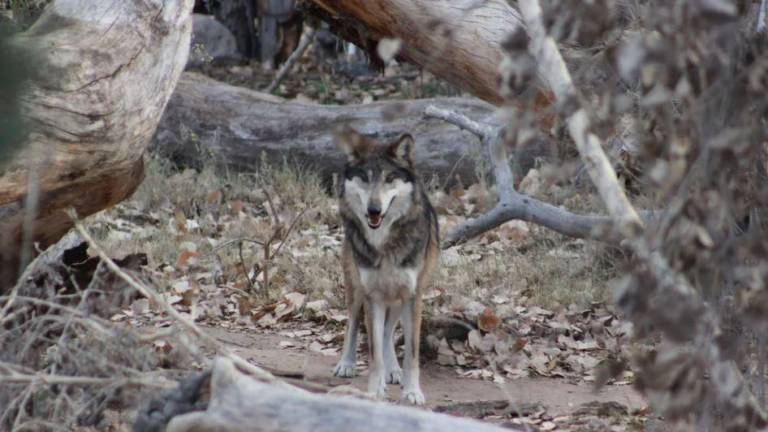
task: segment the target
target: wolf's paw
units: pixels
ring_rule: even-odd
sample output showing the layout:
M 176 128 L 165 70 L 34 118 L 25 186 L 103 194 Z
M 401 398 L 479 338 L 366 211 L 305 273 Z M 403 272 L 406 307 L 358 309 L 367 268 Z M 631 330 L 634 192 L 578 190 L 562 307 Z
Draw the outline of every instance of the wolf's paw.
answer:
M 401 400 L 413 405 L 425 405 L 425 396 L 419 388 L 413 388 L 411 389 L 404 389 L 401 398 Z
M 333 372 L 335 376 L 340 377 L 351 378 L 356 375 L 356 369 L 355 364 L 350 362 L 340 361 L 335 367 Z
M 369 395 L 373 396 L 376 400 L 387 400 L 387 391 L 386 386 L 382 380 L 380 385 L 373 384 L 369 383 L 368 391 Z
M 379 400 L 387 400 L 387 394 L 386 387 L 387 386 L 383 385 L 379 387 L 379 388 L 375 394 L 376 394 L 376 398 Z
M 397 384 L 401 383 L 402 379 L 402 369 L 398 367 L 391 370 L 388 370 L 385 374 L 386 384 Z

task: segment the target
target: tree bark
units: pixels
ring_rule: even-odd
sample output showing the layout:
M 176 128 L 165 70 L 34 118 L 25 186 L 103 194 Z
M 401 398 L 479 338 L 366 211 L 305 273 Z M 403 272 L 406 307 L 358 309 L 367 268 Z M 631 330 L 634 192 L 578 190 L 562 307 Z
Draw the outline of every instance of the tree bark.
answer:
M 30 128 L 30 134 L 24 147 L 0 174 L 0 291 L 14 281 L 23 261 L 30 259 L 33 241 L 43 248 L 59 239 L 73 224 L 62 210 L 72 207 L 81 215 L 88 215 L 115 204 L 131 194 L 141 181 L 143 173 L 142 156 L 186 62 L 191 34 L 191 11 L 194 0 L 108 0 L 96 2 L 83 0 L 56 0 L 30 29 L 18 36 L 15 42 L 34 53 L 38 63 L 22 101 L 24 117 Z
M 318 7 L 320 16 L 331 22 L 332 29 L 347 39 L 375 54 L 377 42 L 384 38 L 398 38 L 403 42 L 399 57 L 416 64 L 451 83 L 491 103 L 500 104 L 503 100 L 499 92 L 498 68 L 503 57 L 502 44 L 506 37 L 523 25 L 518 12 L 505 0 L 437 0 L 430 1 L 394 0 L 310 0 Z
M 483 150 L 476 137 L 439 120 L 422 118 L 425 108 L 430 105 L 444 107 L 495 126 L 494 107 L 483 102 L 456 98 L 427 99 L 410 101 L 389 101 L 360 105 L 332 106 L 286 102 L 274 96 L 228 85 L 194 73 L 184 73 L 164 115 L 153 143 L 152 149 L 186 166 L 198 166 L 207 159 L 224 164 L 234 170 L 256 170 L 262 162 L 262 152 L 270 160 L 296 162 L 305 167 L 319 170 L 324 177 L 340 169 L 344 161 L 343 153 L 334 144 L 331 132 L 334 126 L 349 124 L 360 132 L 386 140 L 407 131 L 415 137 L 417 144 L 415 157 L 419 168 L 426 175 L 437 174 L 440 178 L 451 180 L 457 177 L 466 182 L 476 181 L 477 175 L 475 161 L 482 159 Z M 532 165 L 538 149 L 532 148 L 529 154 L 521 155 L 521 166 Z
M 213 8 L 213 13 L 219 21 L 227 27 L 232 32 L 235 37 L 238 49 L 241 54 L 248 58 L 256 58 L 259 54 L 259 44 L 256 35 L 256 30 L 254 25 L 254 21 L 257 17 L 256 3 L 252 0 L 219 0 Z
M 215 359 L 210 382 L 210 401 L 206 410 L 183 414 L 173 417 L 165 430 L 169 432 L 257 431 L 264 432 L 339 432 L 364 430 L 368 432 L 403 431 L 419 432 L 438 431 L 495 432 L 515 430 L 501 428 L 474 420 L 464 419 L 414 408 L 332 395 L 317 395 L 273 386 L 257 381 L 237 370 L 231 361 L 222 357 Z

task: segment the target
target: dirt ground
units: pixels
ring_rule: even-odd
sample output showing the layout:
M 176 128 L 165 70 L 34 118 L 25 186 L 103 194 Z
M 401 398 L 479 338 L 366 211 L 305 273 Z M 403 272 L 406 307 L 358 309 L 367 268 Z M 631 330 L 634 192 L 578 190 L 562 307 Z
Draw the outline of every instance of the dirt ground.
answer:
M 111 257 L 135 254 L 148 262 L 140 272 L 180 312 L 187 315 L 234 352 L 293 384 L 324 392 L 348 385 L 366 391 L 365 346 L 358 347 L 358 377 L 352 380 L 333 377 L 332 370 L 339 357 L 346 318 L 338 253 L 342 236 L 335 199 L 327 194 L 315 174 L 290 165 L 261 167 L 253 173 L 222 173 L 207 165 L 201 170 L 179 169 L 162 160 L 149 157 L 145 182 L 131 199 L 86 220 L 89 228 Z M 434 286 L 425 295 L 425 322 L 453 321 L 464 331 L 454 335 L 446 328 L 427 328 L 425 342 L 432 352 L 422 359 L 421 383 L 428 409 L 531 430 L 552 431 L 640 431 L 653 419 L 645 400 L 631 387 L 637 378 L 624 366 L 634 342 L 632 326 L 620 319 L 610 306 L 608 282 L 621 266 L 621 260 L 600 246 L 560 236 L 523 221 L 512 221 L 467 243 L 444 250 Z M 482 181 L 448 190 L 430 187 L 430 198 L 438 214 L 443 233 L 488 209 L 495 203 L 494 189 Z M 520 183 L 525 193 L 579 211 L 596 211 L 591 195 L 567 188 L 534 169 Z M 109 318 L 116 325 L 151 333 L 169 324 L 165 313 L 137 296 Z M 407 85 L 383 80 L 354 87 L 361 91 L 347 97 L 336 87 L 309 96 L 325 103 L 359 102 L 375 92 L 376 99 L 414 97 Z M 169 364 L 179 343 L 171 337 L 153 341 L 158 356 Z M 311 75 L 295 73 L 285 88 L 313 89 Z M 221 78 L 240 84 L 236 78 L 252 69 L 234 67 Z M 390 401 L 399 400 L 399 386 L 389 387 Z M 605 377 L 603 371 L 620 362 L 622 369 Z M 408 81 L 424 91 L 430 80 Z M 596 392 L 593 383 L 604 378 L 607 384 Z M 264 260 L 264 243 L 273 253 Z
M 427 407 L 434 409 L 439 407 L 459 403 L 507 400 L 514 404 L 527 405 L 540 403 L 549 412 L 554 415 L 571 414 L 583 405 L 592 402 L 617 402 L 632 410 L 641 410 L 647 403 L 630 385 L 618 385 L 606 386 L 596 393 L 591 385 L 570 383 L 567 379 L 551 378 L 521 378 L 498 384 L 491 381 L 463 378 L 459 377 L 452 368 L 429 362 L 422 365 L 421 384 L 427 398 Z M 281 375 L 292 376 L 303 376 L 302 380 L 334 387 L 349 384 L 364 391 L 367 383 L 365 371 L 353 379 L 333 377 L 332 370 L 339 357 L 312 352 L 299 339 L 277 334 L 252 334 L 207 326 L 206 331 L 241 356 Z M 399 386 L 389 385 L 389 398 L 395 402 L 399 396 Z M 280 342 L 295 342 L 295 347 L 280 348 Z M 366 354 L 359 352 L 358 359 L 364 358 Z
M 150 160 L 144 185 L 131 199 L 88 220 L 90 228 L 113 257 L 135 252 L 149 262 L 142 272 L 173 306 L 190 317 L 234 352 L 294 384 L 325 392 L 344 385 L 366 390 L 365 346 L 359 346 L 357 379 L 334 378 L 331 372 L 340 354 L 346 317 L 338 252 L 342 237 L 334 199 L 322 193 L 316 177 L 284 167 L 265 167 L 254 177 L 221 176 L 214 172 L 174 171 Z M 453 322 L 448 327 L 427 327 L 425 340 L 430 352 L 422 360 L 422 387 L 432 410 L 509 425 L 529 425 L 537 430 L 580 430 L 603 431 L 643 430 L 649 416 L 644 399 L 631 387 L 636 378 L 630 369 L 605 377 L 607 384 L 597 393 L 593 389 L 607 365 L 624 362 L 633 343 L 632 327 L 619 318 L 606 299 L 607 283 L 616 264 L 597 249 L 581 241 L 563 238 L 521 221 L 513 221 L 470 242 L 444 251 L 435 284 L 425 297 L 425 323 Z M 444 230 L 480 213 L 486 206 L 489 190 L 476 184 L 464 189 L 431 193 Z M 110 317 L 111 322 L 151 333 L 167 325 L 167 316 L 144 299 L 135 298 Z M 273 244 L 274 258 L 269 263 L 269 286 L 264 290 L 262 249 L 257 246 L 282 228 L 277 220 L 298 221 L 293 232 L 283 230 L 282 240 Z M 162 359 L 179 344 L 170 338 L 156 341 L 154 347 Z M 299 219 L 303 212 L 296 203 L 312 203 L 312 214 Z M 399 388 L 390 385 L 390 400 L 399 400 Z

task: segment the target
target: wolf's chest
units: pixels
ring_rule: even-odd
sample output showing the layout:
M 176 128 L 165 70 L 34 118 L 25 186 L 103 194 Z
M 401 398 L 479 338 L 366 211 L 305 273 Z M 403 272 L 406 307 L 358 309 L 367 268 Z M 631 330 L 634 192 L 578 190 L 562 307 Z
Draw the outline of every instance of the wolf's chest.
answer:
M 388 302 L 394 302 L 408 299 L 415 295 L 417 287 L 418 270 L 415 268 L 401 267 L 390 263 L 383 263 L 379 268 L 359 268 L 360 280 L 366 294 L 377 300 Z

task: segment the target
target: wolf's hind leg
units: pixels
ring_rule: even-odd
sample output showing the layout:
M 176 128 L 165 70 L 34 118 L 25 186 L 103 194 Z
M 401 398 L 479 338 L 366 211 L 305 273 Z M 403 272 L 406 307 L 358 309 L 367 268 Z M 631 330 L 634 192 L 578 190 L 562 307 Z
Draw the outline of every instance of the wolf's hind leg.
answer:
M 426 402 L 424 395 L 420 388 L 419 353 L 421 318 L 421 300 L 419 296 L 415 297 L 405 302 L 402 316 L 405 339 L 405 347 L 403 387 L 401 399 L 415 405 L 422 405 Z
M 384 329 L 384 340 L 385 346 L 384 350 L 385 376 L 386 383 L 391 384 L 399 384 L 402 379 L 402 370 L 399 365 L 396 354 L 394 336 L 394 331 L 402 313 L 402 304 L 395 304 L 387 307 L 386 319 Z
M 357 340 L 359 325 L 360 314 L 362 307 L 362 302 L 355 299 L 349 307 L 348 314 L 347 328 L 342 351 L 341 359 L 335 367 L 333 372 L 335 376 L 342 377 L 354 377 L 356 374 L 356 358 Z

